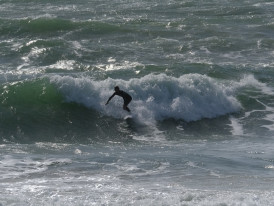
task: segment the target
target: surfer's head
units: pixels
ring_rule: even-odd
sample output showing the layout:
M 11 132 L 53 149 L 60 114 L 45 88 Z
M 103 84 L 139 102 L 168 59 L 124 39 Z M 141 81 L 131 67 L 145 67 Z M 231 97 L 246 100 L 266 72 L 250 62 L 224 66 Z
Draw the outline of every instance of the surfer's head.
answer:
M 114 89 L 117 93 L 119 90 L 120 90 L 118 86 L 115 86 Z

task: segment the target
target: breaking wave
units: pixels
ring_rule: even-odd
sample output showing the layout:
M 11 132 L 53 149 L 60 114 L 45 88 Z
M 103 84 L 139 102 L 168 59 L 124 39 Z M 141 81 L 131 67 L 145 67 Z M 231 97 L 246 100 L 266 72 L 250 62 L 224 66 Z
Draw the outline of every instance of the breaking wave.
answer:
M 103 114 L 117 118 L 122 118 L 127 113 L 121 110 L 122 103 L 120 98 L 114 98 L 111 105 L 105 106 L 105 102 L 113 92 L 113 86 L 118 85 L 124 90 L 132 94 L 133 100 L 130 106 L 133 116 L 141 122 L 151 122 L 161 120 L 168 118 L 181 119 L 185 121 L 195 121 L 204 118 L 212 118 L 234 112 L 239 111 L 241 105 L 223 84 L 219 84 L 216 80 L 206 76 L 197 74 L 190 74 L 181 76 L 177 78 L 163 74 L 155 75 L 151 74 L 139 79 L 134 78 L 127 81 L 118 79 L 113 79 L 109 78 L 102 81 L 94 81 L 87 78 L 79 78 L 56 76 L 50 77 L 50 82 L 55 85 L 62 94 L 67 102 L 76 102 L 85 106 L 93 109 Z

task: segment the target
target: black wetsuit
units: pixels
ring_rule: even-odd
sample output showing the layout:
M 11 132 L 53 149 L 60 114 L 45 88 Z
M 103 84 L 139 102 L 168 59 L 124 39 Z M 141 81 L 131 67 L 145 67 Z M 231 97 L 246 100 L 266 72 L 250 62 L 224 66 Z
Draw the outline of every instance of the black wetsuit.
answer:
M 129 94 L 121 90 L 118 91 L 113 93 L 113 95 L 108 99 L 110 100 L 111 99 L 116 95 L 121 96 L 123 98 L 124 102 L 124 106 L 126 106 L 131 102 L 132 98 Z

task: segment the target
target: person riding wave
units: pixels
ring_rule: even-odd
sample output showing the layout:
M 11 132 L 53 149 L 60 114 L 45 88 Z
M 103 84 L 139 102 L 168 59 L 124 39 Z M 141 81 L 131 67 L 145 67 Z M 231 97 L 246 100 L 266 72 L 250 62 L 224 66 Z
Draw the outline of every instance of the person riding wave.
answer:
M 112 96 L 111 95 L 106 103 L 106 106 L 112 98 L 116 95 L 121 96 L 123 99 L 124 100 L 123 109 L 129 112 L 130 112 L 130 109 L 128 108 L 128 104 L 131 102 L 132 98 L 129 94 L 121 90 L 120 89 L 118 86 L 115 86 L 114 89 L 115 91 Z

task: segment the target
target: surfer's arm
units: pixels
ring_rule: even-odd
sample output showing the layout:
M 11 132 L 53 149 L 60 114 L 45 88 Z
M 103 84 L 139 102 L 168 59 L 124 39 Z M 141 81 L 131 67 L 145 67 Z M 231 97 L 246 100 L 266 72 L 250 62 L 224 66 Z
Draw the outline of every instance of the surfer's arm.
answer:
M 115 91 L 112 96 L 110 96 L 106 104 L 107 105 L 112 98 L 116 95 Z

